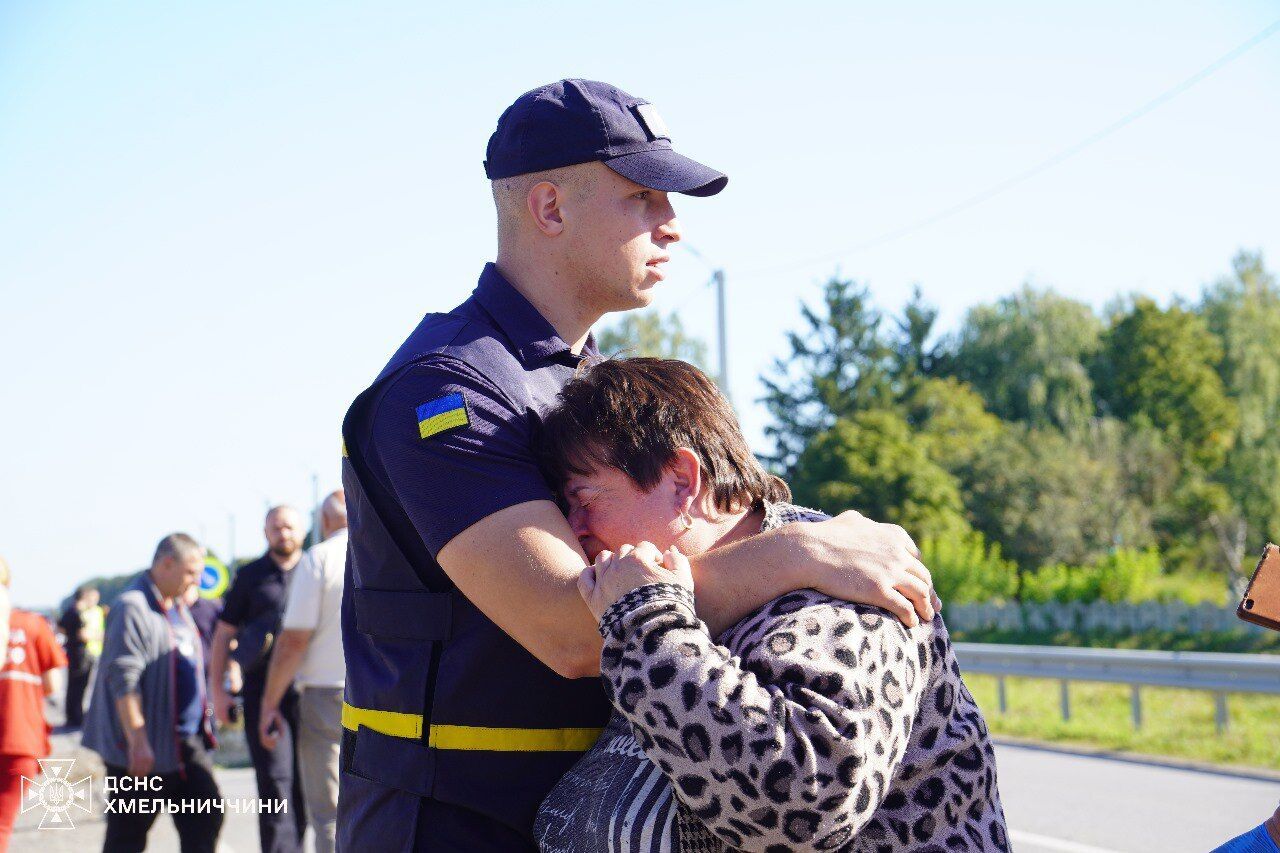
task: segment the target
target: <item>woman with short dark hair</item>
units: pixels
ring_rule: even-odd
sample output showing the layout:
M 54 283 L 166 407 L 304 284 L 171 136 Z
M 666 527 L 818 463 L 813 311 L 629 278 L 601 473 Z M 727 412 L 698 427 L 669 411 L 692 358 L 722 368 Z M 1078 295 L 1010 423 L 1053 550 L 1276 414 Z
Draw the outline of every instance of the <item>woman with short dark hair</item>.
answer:
M 550 793 L 540 809 L 535 834 L 544 851 L 870 851 L 1006 851 L 1008 844 L 989 736 L 980 712 L 962 681 L 942 619 L 909 629 L 885 611 L 805 590 L 778 597 L 715 639 L 697 617 L 687 557 L 783 525 L 820 519 L 821 513 L 790 505 L 786 484 L 765 472 L 749 451 L 729 404 L 702 372 L 680 361 L 641 358 L 600 362 L 567 385 L 543 424 L 547 473 L 560 488 L 573 529 L 592 563 L 578 584 L 605 637 L 600 670 L 616 713 L 599 741 Z

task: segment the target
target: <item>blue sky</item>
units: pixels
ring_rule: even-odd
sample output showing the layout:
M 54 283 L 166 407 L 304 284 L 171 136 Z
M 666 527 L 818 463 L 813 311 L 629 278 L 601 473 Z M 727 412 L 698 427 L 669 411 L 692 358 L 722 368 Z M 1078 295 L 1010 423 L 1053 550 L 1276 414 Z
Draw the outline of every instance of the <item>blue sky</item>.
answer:
M 1198 71 L 1280 17 L 1276 3 L 706 3 L 646 8 L 618 4 L 382 3 L 0 3 L 0 462 L 0 551 L 13 565 L 16 602 L 48 606 L 83 578 L 141 567 L 161 534 L 187 529 L 225 555 L 233 515 L 239 555 L 261 550 L 261 515 L 267 502 L 309 503 L 314 473 L 325 490 L 338 486 L 339 423 L 346 407 L 425 311 L 446 309 L 465 298 L 493 247 L 493 214 L 480 160 L 498 113 L 521 91 L 566 75 L 605 79 L 658 105 L 681 150 L 729 173 L 732 182 L 720 197 L 677 202 L 687 240 L 728 272 L 731 386 L 750 437 L 761 436 L 758 375 L 785 347 L 783 334 L 834 269 L 870 284 L 881 307 L 896 309 L 917 281 L 952 329 L 968 306 L 1006 294 L 1026 280 L 1101 305 L 1122 292 L 1191 296 L 1225 270 L 1238 247 L 1259 248 L 1279 264 L 1280 34 L 1163 106 L 1055 168 L 965 212 L 871 249 L 854 248 L 997 184 L 1108 125 Z M 711 342 L 715 308 L 704 265 L 679 252 L 657 303 Z

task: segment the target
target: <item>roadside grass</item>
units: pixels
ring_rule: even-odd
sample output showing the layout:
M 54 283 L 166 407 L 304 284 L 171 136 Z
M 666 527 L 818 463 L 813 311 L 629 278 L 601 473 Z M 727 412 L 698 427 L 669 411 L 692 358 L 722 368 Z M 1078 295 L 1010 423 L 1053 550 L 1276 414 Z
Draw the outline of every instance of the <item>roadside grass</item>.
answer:
M 1006 677 L 1007 713 L 999 713 L 996 676 L 967 673 L 963 679 L 978 703 L 993 734 L 1050 742 L 1059 742 L 1226 765 L 1280 770 L 1280 696 L 1229 694 L 1229 728 L 1220 735 L 1215 731 L 1215 698 L 1210 692 L 1150 687 L 1142 688 L 1143 727 L 1135 732 L 1130 715 L 1130 686 L 1122 684 L 1071 682 L 1070 687 L 1071 720 L 1061 720 L 1059 681 Z

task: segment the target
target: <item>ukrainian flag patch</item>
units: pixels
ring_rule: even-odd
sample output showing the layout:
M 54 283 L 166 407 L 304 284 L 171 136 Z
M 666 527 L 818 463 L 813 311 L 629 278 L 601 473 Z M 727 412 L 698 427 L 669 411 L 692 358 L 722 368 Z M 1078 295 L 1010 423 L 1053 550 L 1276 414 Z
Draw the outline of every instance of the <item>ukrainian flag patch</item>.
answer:
M 457 427 L 468 425 L 469 421 L 463 396 L 460 392 L 454 392 L 435 399 L 417 407 L 416 411 L 418 422 L 420 437 L 424 439 Z

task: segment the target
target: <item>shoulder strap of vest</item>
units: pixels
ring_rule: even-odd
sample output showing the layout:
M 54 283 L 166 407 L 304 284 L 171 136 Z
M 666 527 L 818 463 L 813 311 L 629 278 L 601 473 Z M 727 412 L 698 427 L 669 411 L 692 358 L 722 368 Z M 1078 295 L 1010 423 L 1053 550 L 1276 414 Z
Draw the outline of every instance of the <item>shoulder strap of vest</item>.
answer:
M 342 432 L 344 447 L 351 470 L 366 497 L 381 491 L 363 456 L 360 443 L 353 440 L 355 427 L 352 416 L 365 413 L 388 384 L 426 358 L 440 352 L 454 342 L 470 321 L 467 317 L 452 313 L 432 313 L 425 317 L 392 357 L 369 388 L 356 397 L 343 421 Z M 444 589 L 414 571 L 426 591 L 433 592 L 455 592 L 456 588 L 450 581 Z M 382 500 L 381 504 L 392 504 L 390 511 L 397 515 L 396 521 L 403 522 L 406 529 L 413 529 L 412 521 L 397 503 Z M 400 544 L 392 540 L 393 545 L 410 566 L 416 565 L 412 555 L 406 554 Z M 389 532 L 387 519 L 379 517 L 378 522 Z M 369 509 L 377 512 L 371 503 Z
M 400 543 L 391 536 L 387 518 L 382 517 L 383 506 L 396 515 L 395 521 L 402 522 L 402 529 L 415 529 L 412 520 L 399 504 L 393 501 L 379 501 L 376 507 L 371 496 L 385 492 L 371 472 L 363 455 L 360 442 L 354 441 L 356 415 L 365 413 L 387 383 L 415 364 L 416 360 L 400 364 L 397 369 L 384 372 L 370 387 L 356 397 L 342 423 L 342 434 L 345 460 L 364 495 L 368 510 L 378 516 L 377 521 L 387 534 L 387 539 L 409 566 L 415 566 L 415 556 L 405 552 Z M 415 569 L 414 574 L 425 591 L 437 593 L 451 593 L 457 589 L 450 581 L 443 588 Z

